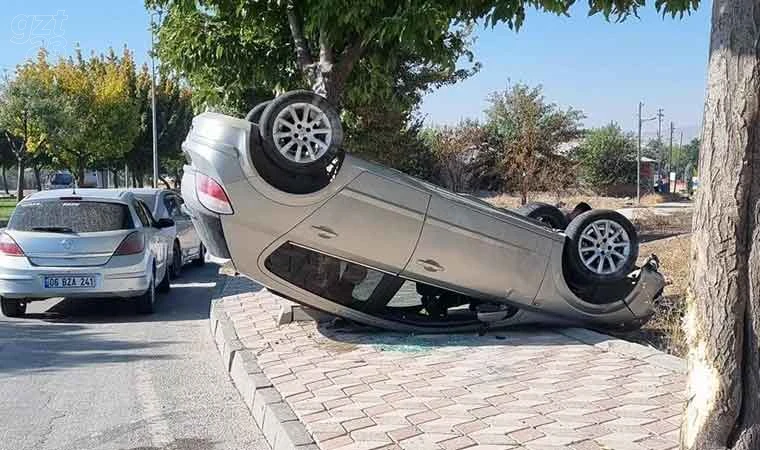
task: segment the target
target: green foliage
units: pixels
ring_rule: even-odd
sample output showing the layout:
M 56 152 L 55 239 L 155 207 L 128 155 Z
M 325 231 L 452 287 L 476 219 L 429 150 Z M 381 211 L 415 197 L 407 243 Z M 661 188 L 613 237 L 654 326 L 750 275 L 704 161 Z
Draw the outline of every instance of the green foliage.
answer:
M 637 151 L 636 142 L 632 134 L 624 133 L 617 123 L 610 123 L 609 125 L 589 131 L 581 144 L 572 152 L 571 157 L 579 162 L 580 176 L 582 181 L 595 187 L 606 187 L 617 184 L 636 184 L 636 155 Z
M 55 97 L 59 110 L 58 121 L 53 129 L 49 130 L 46 141 L 53 162 L 74 171 L 82 183 L 85 168 L 109 161 L 121 159 L 131 148 L 137 132 L 137 108 L 129 88 L 130 75 L 134 73 L 134 62 L 131 53 L 126 48 L 121 56 L 117 56 L 112 49 L 107 55 L 93 55 L 88 59 L 84 59 L 78 48 L 74 58 L 58 60 L 54 65 L 49 64 L 45 55 L 41 54 L 37 61 L 28 63 L 18 70 L 17 79 L 32 79 L 42 83 L 47 89 L 37 94 Z
M 192 122 L 193 114 L 191 92 L 170 73 L 162 73 L 156 85 L 157 137 L 157 145 L 159 157 L 160 174 L 169 174 L 179 178 L 184 159 L 181 149 L 181 145 L 188 132 Z M 152 172 L 152 128 L 151 77 L 147 66 L 143 66 L 136 76 L 134 82 L 134 95 L 137 101 L 139 122 L 138 133 L 132 150 L 126 156 L 126 162 L 132 171 L 139 176 Z
M 443 127 L 426 130 L 425 139 L 431 149 L 435 165 L 434 172 L 434 180 L 439 184 L 455 192 L 463 192 L 470 191 L 479 184 L 477 179 L 479 158 L 485 153 L 489 152 L 489 145 L 488 130 L 475 121 L 464 121 L 453 127 Z
M 700 138 L 694 138 L 692 141 L 682 147 L 674 146 L 673 151 L 673 159 L 671 169 L 677 172 L 679 178 L 683 176 L 684 172 L 688 171 L 687 176 L 693 176 L 697 172 L 699 154 L 700 142 Z
M 44 49 L 39 52 L 37 60 L 28 62 L 18 68 L 15 79 L 5 79 L 0 92 L 0 127 L 3 131 L 2 138 L 15 158 L 16 162 L 18 179 L 23 180 L 24 166 L 31 155 L 36 155 L 38 161 L 57 139 L 65 119 L 65 108 L 62 101 L 62 92 L 59 85 L 50 77 L 41 76 L 41 72 L 48 72 L 47 55 Z M 23 197 L 24 183 L 17 183 L 16 198 L 20 201 Z
M 533 87 L 518 83 L 509 87 L 503 91 L 492 93 L 488 98 L 489 105 L 486 110 L 487 121 L 486 126 L 490 132 L 493 148 L 496 154 L 491 157 L 500 165 L 507 186 L 521 191 L 523 203 L 527 200 L 528 191 L 538 189 L 560 189 L 571 183 L 575 179 L 572 164 L 559 151 L 561 145 L 571 143 L 581 136 L 581 121 L 584 117 L 583 113 L 572 108 L 562 109 L 553 103 L 549 103 L 544 99 L 541 86 Z
M 437 84 L 444 72 L 443 81 L 462 73 L 455 68 L 458 59 L 472 60 L 468 49 L 470 22 L 457 23 L 448 2 L 415 0 L 400 5 L 397 1 L 379 0 L 360 2 L 344 0 L 281 1 L 219 0 L 190 1 L 182 0 L 146 0 L 146 6 L 163 10 L 165 18 L 158 31 L 159 42 L 158 49 L 162 62 L 187 76 L 193 88 L 196 104 L 243 114 L 257 103 L 285 90 L 313 86 L 320 78 L 325 80 L 328 99 L 340 103 L 348 90 L 354 104 L 362 98 L 363 105 L 375 100 L 377 91 L 386 97 L 401 83 L 400 71 L 403 67 L 417 75 L 417 80 L 429 80 L 423 88 Z M 298 33 L 292 31 L 289 21 L 292 17 Z
M 62 117 L 61 92 L 57 85 L 53 85 L 47 80 L 38 76 L 37 67 L 47 69 L 46 54 L 43 49 L 40 53 L 37 62 L 29 62 L 20 67 L 15 78 L 5 80 L 0 91 L 0 127 L 4 132 L 3 138 L 17 158 L 22 160 L 26 158 L 27 152 L 33 152 L 49 143 L 50 139 L 61 124 Z

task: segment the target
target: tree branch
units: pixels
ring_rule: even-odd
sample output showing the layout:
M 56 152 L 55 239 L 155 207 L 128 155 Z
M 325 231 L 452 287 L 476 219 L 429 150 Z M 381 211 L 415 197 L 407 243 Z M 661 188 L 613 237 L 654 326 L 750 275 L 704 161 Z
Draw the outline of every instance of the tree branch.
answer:
M 320 49 L 320 65 L 323 66 L 323 72 L 327 65 L 331 69 L 335 61 L 333 48 L 329 41 L 326 30 L 323 27 L 320 31 L 319 39 Z
M 292 37 L 294 42 L 298 62 L 301 69 L 305 71 L 313 64 L 313 59 L 306 39 L 303 32 L 302 19 L 299 14 L 293 1 L 289 1 L 286 7 L 286 12 Z
M 352 43 L 352 44 L 348 46 L 341 52 L 336 69 L 336 74 L 341 82 L 345 82 L 354 66 L 364 53 L 366 47 L 359 38 Z

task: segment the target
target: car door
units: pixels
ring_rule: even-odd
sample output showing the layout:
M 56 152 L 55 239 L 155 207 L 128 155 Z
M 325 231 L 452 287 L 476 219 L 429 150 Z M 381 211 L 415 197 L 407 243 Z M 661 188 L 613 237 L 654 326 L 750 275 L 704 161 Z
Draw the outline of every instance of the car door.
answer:
M 166 193 L 163 197 L 162 201 L 167 212 L 167 216 L 175 221 L 176 234 L 181 246 L 184 260 L 196 254 L 198 250 L 199 241 L 192 223 L 190 217 L 185 214 L 182 209 L 182 201 L 180 197 L 173 193 Z
M 433 195 L 419 243 L 402 276 L 467 294 L 486 297 L 507 298 L 517 301 L 532 301 L 540 287 L 548 262 L 552 239 L 549 230 L 545 233 L 526 220 L 461 197 L 448 191 Z
M 161 280 L 165 274 L 167 256 L 170 240 L 160 232 L 160 231 L 155 225 L 155 220 L 152 215 L 148 206 L 140 200 L 135 199 L 133 205 L 136 213 L 142 226 L 142 231 L 145 237 L 146 247 L 149 248 L 155 259 L 157 282 Z
M 324 204 L 287 234 L 287 240 L 333 256 L 394 274 L 399 273 L 408 262 L 419 237 L 430 196 L 422 190 L 375 173 L 363 172 Z

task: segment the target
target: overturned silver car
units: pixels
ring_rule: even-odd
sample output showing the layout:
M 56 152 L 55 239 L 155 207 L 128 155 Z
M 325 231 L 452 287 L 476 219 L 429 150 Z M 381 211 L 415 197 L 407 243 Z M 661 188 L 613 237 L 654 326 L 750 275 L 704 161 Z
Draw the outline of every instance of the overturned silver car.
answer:
M 543 216 L 497 208 L 470 196 L 460 195 L 390 169 L 341 152 L 342 132 L 337 114 L 319 95 L 296 90 L 254 109 L 244 120 L 210 112 L 197 116 L 183 147 L 189 163 L 184 169 L 182 189 L 186 205 L 209 253 L 232 260 L 237 270 L 286 298 L 347 319 L 386 329 L 431 332 L 453 332 L 527 324 L 577 325 L 614 329 L 634 329 L 651 318 L 653 301 L 661 295 L 664 283 L 655 257 L 637 268 L 638 244 L 635 230 L 627 219 L 614 211 L 592 210 L 578 213 L 567 222 L 553 210 Z

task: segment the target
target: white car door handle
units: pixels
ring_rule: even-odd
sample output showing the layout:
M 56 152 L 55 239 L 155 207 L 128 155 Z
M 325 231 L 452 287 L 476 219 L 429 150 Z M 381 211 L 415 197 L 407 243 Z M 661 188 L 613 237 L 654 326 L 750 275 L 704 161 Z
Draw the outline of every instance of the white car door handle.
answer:
M 328 227 L 319 225 L 321 226 L 312 226 L 311 228 L 317 231 L 317 236 L 324 239 L 330 239 L 338 236 L 338 234 Z
M 424 260 L 420 259 L 416 261 L 420 265 L 422 265 L 425 270 L 431 272 L 436 272 L 443 271 L 444 267 L 439 264 L 435 260 L 429 259 Z

